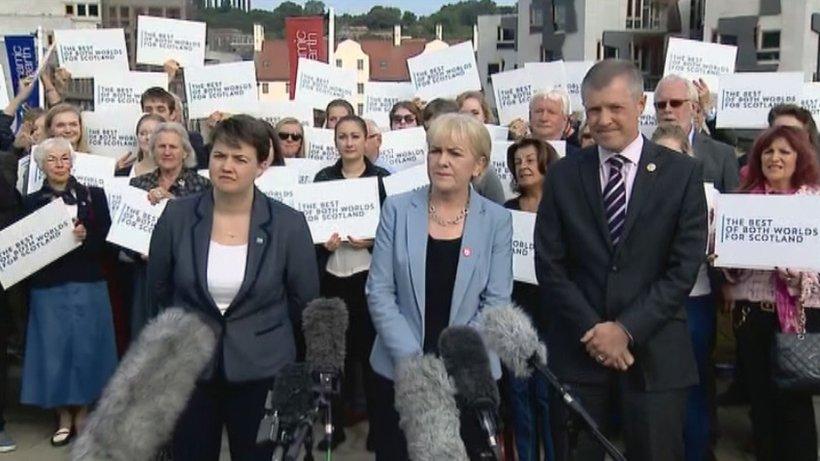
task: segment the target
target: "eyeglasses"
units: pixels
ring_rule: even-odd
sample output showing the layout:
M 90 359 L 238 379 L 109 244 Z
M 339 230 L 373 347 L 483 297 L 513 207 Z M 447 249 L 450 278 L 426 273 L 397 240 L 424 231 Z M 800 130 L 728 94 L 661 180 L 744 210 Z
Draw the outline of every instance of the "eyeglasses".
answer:
M 392 118 L 392 122 L 396 124 L 404 122 L 406 124 L 408 124 L 416 122 L 416 118 L 413 114 L 408 114 L 403 116 L 401 115 L 394 115 Z
M 46 163 L 55 165 L 58 164 L 70 164 L 71 162 L 71 157 L 47 157 L 45 160 Z
M 302 139 L 302 135 L 297 133 L 292 133 L 280 132 L 279 131 L 278 136 L 280 140 L 285 141 L 289 139 L 293 141 L 301 141 Z
M 655 101 L 654 104 L 656 110 L 664 110 L 668 106 L 675 109 L 680 107 L 689 100 L 681 99 L 671 99 L 667 101 Z

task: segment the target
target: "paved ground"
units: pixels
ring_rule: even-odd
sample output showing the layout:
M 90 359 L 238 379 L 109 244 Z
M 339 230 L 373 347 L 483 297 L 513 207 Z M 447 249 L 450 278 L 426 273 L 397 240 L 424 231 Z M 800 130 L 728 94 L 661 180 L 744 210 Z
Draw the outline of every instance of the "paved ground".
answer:
M 12 460 L 29 461 L 59 461 L 68 459 L 68 448 L 53 448 L 49 442 L 54 422 L 52 413 L 34 408 L 13 404 L 7 411 L 7 429 L 17 442 L 18 450 L 14 452 L 0 455 L 0 461 Z M 722 431 L 716 458 L 721 461 L 750 461 L 755 458 L 747 451 L 751 444 L 750 427 L 747 415 L 749 410 L 743 406 L 730 409 L 720 409 L 719 416 Z M 339 461 L 370 460 L 375 458 L 364 449 L 367 430 L 366 422 L 347 430 L 348 439 L 334 454 L 334 459 Z M 19 396 L 19 367 L 13 367 L 11 371 L 11 383 L 10 396 Z M 230 460 L 226 440 L 223 444 L 222 460 Z M 820 416 L 820 404 L 815 400 L 815 407 Z M 315 459 L 324 459 L 317 451 Z

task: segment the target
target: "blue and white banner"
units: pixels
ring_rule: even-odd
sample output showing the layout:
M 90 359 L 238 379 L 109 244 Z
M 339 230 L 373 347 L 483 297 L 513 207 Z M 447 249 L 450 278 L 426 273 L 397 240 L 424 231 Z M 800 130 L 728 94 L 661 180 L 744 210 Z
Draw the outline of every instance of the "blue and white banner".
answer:
M 18 93 L 20 80 L 35 74 L 38 68 L 38 55 L 36 47 L 36 38 L 31 35 L 25 35 L 23 36 L 5 36 L 4 38 L 9 65 L 9 74 L 11 82 L 13 95 Z M 22 115 L 24 110 L 29 107 L 39 107 L 39 85 L 36 85 L 28 99 L 21 106 L 18 110 L 17 115 L 18 120 L 22 120 Z

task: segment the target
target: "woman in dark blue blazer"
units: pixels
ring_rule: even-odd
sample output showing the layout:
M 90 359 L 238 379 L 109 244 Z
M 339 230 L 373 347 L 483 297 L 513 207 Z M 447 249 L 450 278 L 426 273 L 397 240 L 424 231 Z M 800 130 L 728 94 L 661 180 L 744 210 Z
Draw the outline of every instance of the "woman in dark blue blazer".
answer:
M 257 447 L 254 439 L 263 414 L 266 394 L 279 370 L 296 359 L 296 340 L 302 308 L 318 294 L 318 273 L 310 234 L 304 215 L 264 195 L 254 185 L 254 180 L 267 168 L 270 140 L 263 122 L 241 114 L 224 120 L 213 130 L 209 168 L 213 190 L 169 202 L 153 233 L 148 268 L 152 313 L 173 305 L 195 312 L 213 329 L 219 339 L 216 353 L 205 369 L 177 426 L 173 444 L 174 460 L 218 460 L 223 425 L 227 427 L 232 460 L 270 460 L 271 448 Z

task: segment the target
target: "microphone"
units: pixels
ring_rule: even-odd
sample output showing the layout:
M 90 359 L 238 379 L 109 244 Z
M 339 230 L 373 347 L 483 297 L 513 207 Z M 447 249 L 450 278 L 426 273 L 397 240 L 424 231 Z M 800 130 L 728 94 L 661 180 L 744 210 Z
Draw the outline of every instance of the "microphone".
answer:
M 395 385 L 395 406 L 400 418 L 400 426 L 406 436 L 409 458 L 414 461 L 431 461 L 448 460 L 459 461 L 468 459 L 460 434 L 459 412 L 455 400 L 455 388 L 448 375 L 443 362 L 435 356 L 427 355 L 405 359 L 397 366 Z
M 71 460 L 102 460 L 127 461 L 151 460 L 173 432 L 178 418 L 185 408 L 203 369 L 213 357 L 216 346 L 216 335 L 197 315 L 178 308 L 170 308 L 161 313 L 145 327 L 125 356 L 104 390 L 95 411 L 90 414 L 86 427 L 74 444 L 71 451 Z
M 257 435 L 257 444 L 262 445 L 273 442 L 276 446 L 272 459 L 277 460 L 281 459 L 284 452 L 284 460 L 296 460 L 303 445 L 309 450 L 312 444 L 310 438 L 312 426 L 317 411 L 314 404 L 313 381 L 307 364 L 301 363 L 291 363 L 284 366 L 277 375 L 273 387 L 268 393 L 265 405 L 265 415 L 260 425 Z
M 496 352 L 505 366 L 511 370 L 516 377 L 528 378 L 534 370 L 544 377 L 561 396 L 566 405 L 584 420 L 595 438 L 615 461 L 627 461 L 619 451 L 600 431 L 597 424 L 579 402 L 578 403 L 547 367 L 547 355 L 546 346 L 539 340 L 535 329 L 526 313 L 514 305 L 509 305 L 504 307 L 484 309 L 479 313 L 478 319 L 484 338 L 491 349 Z
M 477 330 L 468 326 L 452 326 L 445 329 L 439 337 L 438 349 L 447 371 L 455 383 L 457 403 L 462 411 L 475 415 L 487 442 L 487 447 L 467 447 L 472 459 L 484 459 L 501 460 L 500 449 L 497 440 L 497 422 L 500 399 L 497 385 L 491 374 L 489 358 L 483 341 Z

